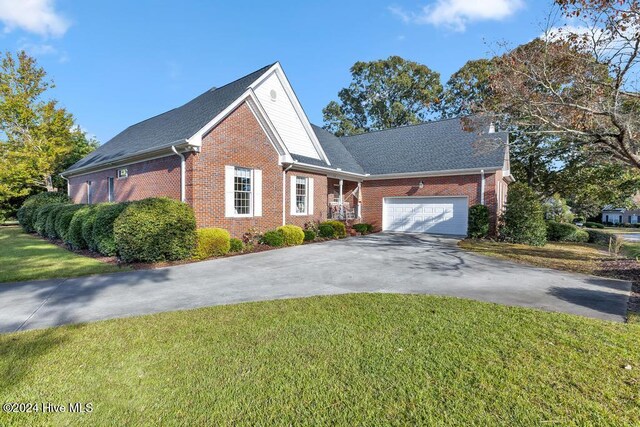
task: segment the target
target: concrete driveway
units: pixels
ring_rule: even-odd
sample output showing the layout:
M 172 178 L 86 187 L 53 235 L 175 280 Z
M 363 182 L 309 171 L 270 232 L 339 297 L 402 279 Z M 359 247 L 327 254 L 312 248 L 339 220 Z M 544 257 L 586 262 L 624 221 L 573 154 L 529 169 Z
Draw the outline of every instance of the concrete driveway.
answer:
M 214 305 L 285 298 L 365 292 L 413 293 L 446 295 L 575 314 L 615 321 L 623 321 L 631 286 L 629 282 L 599 278 L 525 266 L 468 253 L 457 248 L 455 239 L 421 235 L 377 234 L 368 236 L 308 245 L 165 268 L 59 280 L 0 284 L 0 332 L 6 332 Z

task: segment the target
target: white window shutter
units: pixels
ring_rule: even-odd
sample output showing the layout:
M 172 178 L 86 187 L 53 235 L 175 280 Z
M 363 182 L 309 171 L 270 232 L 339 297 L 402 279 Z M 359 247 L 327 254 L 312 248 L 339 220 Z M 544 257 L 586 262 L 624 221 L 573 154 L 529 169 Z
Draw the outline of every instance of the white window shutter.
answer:
M 309 177 L 307 181 L 308 183 L 308 187 L 307 191 L 308 197 L 308 212 L 309 216 L 314 214 L 314 179 L 310 177 Z
M 292 215 L 296 214 L 296 176 L 292 175 L 291 174 L 290 181 L 291 185 L 290 186 L 290 212 Z
M 253 169 L 253 180 L 254 178 L 253 187 L 253 193 L 254 201 L 253 214 L 258 217 L 262 216 L 262 171 L 258 169 Z
M 234 195 L 234 185 L 235 167 L 227 165 L 225 167 L 225 189 L 224 187 L 225 195 L 225 217 L 231 217 L 235 216 Z

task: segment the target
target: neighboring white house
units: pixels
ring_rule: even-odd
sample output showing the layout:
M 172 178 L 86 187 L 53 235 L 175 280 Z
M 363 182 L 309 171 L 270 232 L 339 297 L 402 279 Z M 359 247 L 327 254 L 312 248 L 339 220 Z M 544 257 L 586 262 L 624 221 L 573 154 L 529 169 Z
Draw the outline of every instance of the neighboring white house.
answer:
M 639 222 L 640 214 L 640 209 L 635 209 L 615 208 L 611 206 L 604 206 L 602 213 L 602 222 L 607 223 L 609 222 L 615 224 L 636 224 Z

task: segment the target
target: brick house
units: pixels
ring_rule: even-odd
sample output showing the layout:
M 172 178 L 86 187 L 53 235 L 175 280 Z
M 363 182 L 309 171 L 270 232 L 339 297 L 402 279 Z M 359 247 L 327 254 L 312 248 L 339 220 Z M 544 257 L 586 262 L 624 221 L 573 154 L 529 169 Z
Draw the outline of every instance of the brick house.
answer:
M 478 150 L 479 133 L 464 131 L 460 119 L 451 119 L 339 138 L 319 127 L 310 124 L 279 63 L 274 63 L 219 88 L 212 88 L 184 105 L 131 126 L 61 174 L 68 180 L 68 194 L 75 203 L 118 202 L 156 196 L 165 196 L 184 201 L 193 207 L 199 227 L 220 227 L 228 229 L 233 236 L 239 236 L 252 227 L 262 231 L 286 224 L 304 225 L 308 221 L 321 221 L 331 217 L 372 223 L 378 230 L 422 232 L 457 235 L 466 235 L 468 207 L 480 203 L 489 206 L 494 230 L 511 180 L 506 133 L 486 131 L 496 143 L 491 149 Z

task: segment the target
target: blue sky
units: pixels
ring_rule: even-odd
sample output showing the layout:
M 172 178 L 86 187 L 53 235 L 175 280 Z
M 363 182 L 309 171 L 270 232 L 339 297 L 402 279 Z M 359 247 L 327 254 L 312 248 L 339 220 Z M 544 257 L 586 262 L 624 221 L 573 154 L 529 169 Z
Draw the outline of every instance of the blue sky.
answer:
M 515 45 L 526 42 L 540 34 L 549 3 L 537 0 L 455 0 L 281 1 L 160 1 L 0 0 L 0 50 L 16 51 L 23 48 L 36 57 L 57 85 L 51 94 L 74 114 L 79 124 L 103 143 L 129 125 L 182 104 L 213 86 L 220 86 L 269 63 L 280 61 L 311 121 L 322 124 L 321 110 L 350 80 L 349 68 L 356 61 L 378 59 L 396 55 L 425 64 L 441 74 L 443 82 L 468 60 L 489 56 L 498 41 L 506 40 Z

